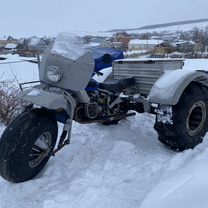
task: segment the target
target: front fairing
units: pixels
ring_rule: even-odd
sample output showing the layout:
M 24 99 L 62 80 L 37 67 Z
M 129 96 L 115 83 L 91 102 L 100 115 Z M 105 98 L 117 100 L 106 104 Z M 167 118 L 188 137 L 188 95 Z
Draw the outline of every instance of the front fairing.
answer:
M 76 61 L 68 60 L 67 58 L 52 54 L 48 54 L 43 57 L 40 68 L 40 81 L 49 84 L 53 86 L 58 87 L 69 90 L 78 91 L 83 90 L 87 85 L 92 77 L 94 65 L 92 57 L 90 51 L 83 56 L 77 60 Z M 62 78 L 58 83 L 54 83 L 49 80 L 47 76 L 47 71 L 50 66 L 60 67 L 59 68 L 62 73 Z
M 40 66 L 40 70 L 39 77 L 41 82 L 57 87 L 68 90 L 76 91 L 80 91 L 85 89 L 91 78 L 94 70 L 94 61 L 92 52 L 87 49 L 79 42 L 80 40 L 75 37 L 71 35 L 65 34 L 60 34 L 57 38 L 52 46 L 50 46 L 49 50 L 43 55 Z M 47 77 L 47 72 L 50 67 L 58 67 L 61 72 L 62 76 L 61 80 L 59 82 L 55 83 L 49 80 L 48 75 Z

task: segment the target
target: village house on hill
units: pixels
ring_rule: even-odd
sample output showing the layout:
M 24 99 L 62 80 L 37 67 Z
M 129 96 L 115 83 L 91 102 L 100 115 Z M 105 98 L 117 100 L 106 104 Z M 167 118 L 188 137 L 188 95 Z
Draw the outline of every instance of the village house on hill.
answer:
M 131 35 L 130 35 L 124 31 L 125 32 L 119 32 L 115 34 L 113 44 L 114 48 L 119 48 L 124 50 L 128 50 L 128 46 L 131 39 Z
M 8 43 L 14 44 L 18 44 L 18 40 L 10 36 L 2 36 L 4 37 L 0 37 L 0 50 L 1 52 Z
M 26 43 L 29 49 L 30 50 L 39 51 L 43 51 L 46 47 L 48 44 L 48 43 L 44 38 L 32 37 L 28 39 L 27 39 Z
M 49 44 L 51 40 L 47 39 L 35 37 L 33 37 L 26 39 L 18 39 L 20 40 L 15 39 L 10 36 L 9 37 L 5 37 L 0 39 L 0 53 L 2 54 L 15 53 L 20 55 L 21 56 L 35 57 L 37 54 L 41 54 Z
M 4 46 L 4 51 L 2 52 L 7 53 L 16 53 L 20 55 L 22 53 L 23 53 L 24 50 L 26 50 L 26 46 L 20 43 L 7 43 L 5 47 Z

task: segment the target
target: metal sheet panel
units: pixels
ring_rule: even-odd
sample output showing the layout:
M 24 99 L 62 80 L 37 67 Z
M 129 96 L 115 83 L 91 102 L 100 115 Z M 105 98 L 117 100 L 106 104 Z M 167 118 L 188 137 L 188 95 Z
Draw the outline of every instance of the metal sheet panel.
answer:
M 76 60 L 75 61 L 71 59 L 61 56 L 49 53 L 44 55 L 41 61 L 40 72 L 40 79 L 42 82 L 50 84 L 54 86 L 58 87 L 75 91 L 79 91 L 85 89 L 91 78 L 94 70 L 94 61 L 93 56 L 91 52 L 86 52 L 83 56 Z M 47 77 L 47 70 L 49 66 L 54 66 L 59 68 L 61 71 L 63 76 L 60 82 L 56 83 L 51 82 Z
M 117 80 L 130 77 L 135 77 L 136 81 L 138 85 L 138 92 L 141 94 L 147 95 L 156 81 L 164 72 L 165 71 L 169 70 L 182 69 L 183 65 L 183 60 L 164 59 L 152 60 L 131 60 L 126 59 L 122 60 L 116 61 L 113 64 L 113 78 Z

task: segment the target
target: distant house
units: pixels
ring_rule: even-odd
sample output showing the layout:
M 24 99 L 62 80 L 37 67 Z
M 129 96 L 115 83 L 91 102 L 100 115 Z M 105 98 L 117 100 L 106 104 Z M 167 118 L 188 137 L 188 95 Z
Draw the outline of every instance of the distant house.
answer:
M 5 46 L 9 43 L 12 43 L 17 44 L 18 42 L 18 40 L 13 38 L 10 36 L 2 36 L 4 37 L 0 37 L 0 49 L 2 49 L 3 50 Z
M 128 46 L 129 50 L 151 50 L 153 49 L 158 45 L 164 42 L 163 40 L 154 39 L 146 40 L 148 39 L 143 40 L 139 39 L 134 39 L 130 41 Z
M 25 45 L 23 44 L 17 43 L 19 44 L 15 43 L 7 43 L 5 47 L 4 48 L 4 52 L 9 53 L 16 53 L 20 55 L 25 54 L 25 50 L 27 49 Z
M 17 48 L 18 44 L 14 43 L 7 43 L 5 47 L 3 48 L 6 50 L 15 50 Z
M 21 43 L 22 49 L 17 50 L 17 53 L 21 56 L 32 57 L 36 57 L 37 54 L 39 53 L 39 54 L 43 52 L 50 42 L 50 40 L 48 39 L 40 38 L 36 37 L 32 37 L 28 39 L 21 39 L 19 42 Z
M 120 32 L 115 34 L 113 44 L 115 48 L 118 48 L 119 47 L 125 50 L 129 49 L 128 48 L 129 43 L 131 39 L 131 36 L 127 33 L 124 31 L 125 32 Z
M 194 49 L 196 45 L 197 44 L 193 41 L 185 41 L 181 40 L 176 42 L 175 42 L 172 44 L 175 48 L 176 51 L 185 52 L 185 53 L 194 51 Z
M 43 38 L 33 37 L 29 39 L 28 39 L 26 44 L 27 44 L 29 50 L 39 51 L 43 51 L 46 47 L 48 45 L 47 40 L 46 42 Z
M 153 51 L 154 53 L 167 54 L 172 53 L 174 50 L 174 48 L 169 42 L 165 41 L 164 42 L 156 46 L 155 47 Z
M 11 43 L 18 44 L 19 42 L 19 40 L 14 38 L 10 36 L 8 36 L 7 41 L 7 43 Z

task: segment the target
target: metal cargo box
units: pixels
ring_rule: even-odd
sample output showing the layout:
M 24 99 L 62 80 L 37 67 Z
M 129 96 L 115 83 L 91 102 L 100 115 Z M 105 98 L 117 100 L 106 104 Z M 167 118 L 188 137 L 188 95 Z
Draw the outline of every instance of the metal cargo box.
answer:
M 129 77 L 135 77 L 138 84 L 138 92 L 143 95 L 147 95 L 156 81 L 165 71 L 169 70 L 182 69 L 184 64 L 183 63 L 184 59 L 122 59 L 124 60 L 119 60 L 114 62 L 113 65 L 113 78 L 117 80 Z

